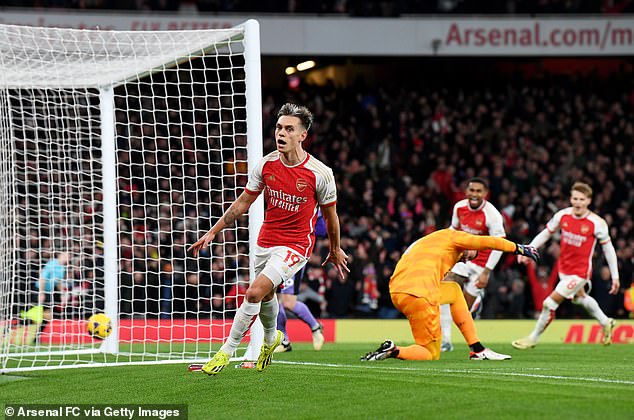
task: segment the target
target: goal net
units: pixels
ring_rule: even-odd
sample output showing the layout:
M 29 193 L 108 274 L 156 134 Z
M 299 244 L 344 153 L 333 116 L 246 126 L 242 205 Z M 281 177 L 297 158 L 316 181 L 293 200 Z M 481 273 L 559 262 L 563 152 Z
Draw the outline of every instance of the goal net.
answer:
M 0 371 L 119 363 L 159 363 L 206 359 L 225 339 L 250 277 L 249 254 L 264 213 L 260 199 L 235 226 L 224 230 L 209 250 L 194 258 L 187 250 L 222 214 L 241 192 L 249 170 L 262 157 L 259 28 L 255 21 L 224 30 L 142 32 L 94 31 L 0 25 Z M 112 333 L 102 341 L 87 334 L 87 319 L 95 313 L 106 313 L 113 325 Z

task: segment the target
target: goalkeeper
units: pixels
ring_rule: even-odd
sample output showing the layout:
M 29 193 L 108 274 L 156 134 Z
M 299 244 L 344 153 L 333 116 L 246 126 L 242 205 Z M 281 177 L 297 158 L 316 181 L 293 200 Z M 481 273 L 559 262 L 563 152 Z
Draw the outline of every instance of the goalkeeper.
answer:
M 20 311 L 20 318 L 16 321 L 17 326 L 10 336 L 10 341 L 17 345 L 31 345 L 39 339 L 46 326 L 51 320 L 53 316 L 53 311 L 63 303 L 63 290 L 65 286 L 66 271 L 66 266 L 70 260 L 70 254 L 67 252 L 56 252 L 54 258 L 50 259 L 41 270 L 39 277 L 33 284 L 35 293 L 33 294 L 32 305 L 28 310 Z M 0 339 L 0 344 L 2 344 L 3 339 Z
M 497 353 L 483 346 L 478 339 L 473 319 L 469 311 L 462 292 L 462 288 L 455 280 L 456 276 L 449 276 L 442 281 L 444 275 L 449 272 L 455 263 L 461 260 L 468 261 L 477 256 L 477 250 L 492 249 L 524 255 L 537 261 L 540 255 L 533 247 L 516 244 L 500 237 L 479 236 L 444 228 L 415 241 L 405 252 L 399 261 L 391 278 L 389 286 L 391 298 L 396 308 L 408 318 L 415 342 L 415 344 L 405 347 L 397 347 L 392 340 L 387 340 L 375 351 L 367 354 L 361 359 L 368 361 L 382 360 L 391 357 L 407 360 L 439 360 L 440 354 L 441 334 L 439 304 L 450 303 L 453 320 L 461 331 L 471 350 L 470 356 L 471 360 L 504 360 L 512 357 Z

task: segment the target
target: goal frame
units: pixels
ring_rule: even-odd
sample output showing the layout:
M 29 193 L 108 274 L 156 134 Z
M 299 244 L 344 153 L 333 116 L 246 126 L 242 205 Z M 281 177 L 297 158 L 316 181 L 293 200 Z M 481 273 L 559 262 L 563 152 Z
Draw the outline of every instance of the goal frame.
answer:
M 99 101 L 101 138 L 103 211 L 104 305 L 104 313 L 111 319 L 113 326 L 112 333 L 98 348 L 52 352 L 46 354 L 85 354 L 92 353 L 119 354 L 118 320 L 119 316 L 118 211 L 116 129 L 114 88 L 128 80 L 123 78 L 117 82 L 90 86 L 98 89 Z M 256 166 L 263 155 L 262 136 L 262 109 L 260 47 L 260 28 L 257 20 L 251 19 L 236 27 L 244 27 L 244 60 L 246 111 L 247 165 L 249 174 Z M 17 367 L 6 367 L 7 359 L 4 349 L 0 347 L 0 373 L 30 370 L 48 370 L 52 369 L 166 363 L 179 363 L 196 362 L 201 360 L 187 358 L 143 361 L 95 362 L 78 364 Z M 257 237 L 264 218 L 264 202 L 261 196 L 251 206 L 248 213 L 249 255 L 249 273 L 250 283 L 255 279 L 254 255 Z M 244 356 L 235 359 L 255 360 L 263 339 L 263 330 L 258 320 L 251 329 L 251 339 Z M 158 63 L 153 63 L 153 69 L 149 74 L 178 63 Z M 21 356 L 29 356 L 41 353 L 20 353 Z M 14 305 L 12 292 L 9 305 Z M 137 72 L 129 77 L 141 77 Z M 4 85 L 8 89 L 12 87 Z

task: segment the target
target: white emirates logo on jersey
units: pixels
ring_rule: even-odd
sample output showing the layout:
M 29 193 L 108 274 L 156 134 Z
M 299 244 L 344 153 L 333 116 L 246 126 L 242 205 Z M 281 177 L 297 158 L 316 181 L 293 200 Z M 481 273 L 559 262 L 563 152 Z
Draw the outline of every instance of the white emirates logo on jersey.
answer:
M 268 202 L 270 206 L 293 212 L 298 212 L 300 208 L 300 205 L 305 203 L 308 201 L 307 197 L 299 196 L 287 193 L 281 190 L 274 190 L 267 186 L 266 189 L 268 198 Z
M 587 239 L 587 237 L 562 230 L 562 241 L 570 245 L 577 247 L 581 247 L 581 246 Z

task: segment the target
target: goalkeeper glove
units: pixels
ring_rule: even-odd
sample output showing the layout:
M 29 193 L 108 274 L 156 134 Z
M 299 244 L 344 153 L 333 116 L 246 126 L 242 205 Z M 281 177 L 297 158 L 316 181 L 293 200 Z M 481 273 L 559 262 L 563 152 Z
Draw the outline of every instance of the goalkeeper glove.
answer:
M 540 257 L 539 253 L 535 247 L 529 245 L 517 244 L 516 245 L 515 255 L 520 255 L 531 258 L 533 260 L 537 263 L 540 259 Z

